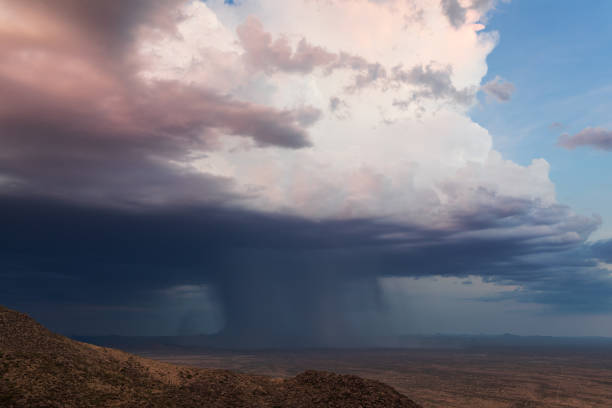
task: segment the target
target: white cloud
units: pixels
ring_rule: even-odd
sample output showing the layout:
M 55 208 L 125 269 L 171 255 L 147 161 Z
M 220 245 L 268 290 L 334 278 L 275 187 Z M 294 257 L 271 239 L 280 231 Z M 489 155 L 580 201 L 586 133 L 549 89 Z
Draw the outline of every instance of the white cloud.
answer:
M 460 26 L 451 26 L 439 3 L 428 1 L 318 1 L 296 0 L 280 2 L 269 0 L 250 1 L 230 8 L 220 0 L 190 3 L 187 18 L 179 28 L 180 36 L 145 45 L 144 50 L 156 55 L 145 73 L 150 77 L 169 77 L 212 87 L 236 97 L 282 109 L 312 106 L 325 114 L 309 131 L 313 147 L 291 151 L 274 148 L 259 148 L 239 137 L 225 136 L 219 148 L 193 164 L 205 172 L 234 179 L 235 192 L 249 197 L 241 203 L 256 209 L 285 212 L 318 218 L 332 217 L 379 216 L 431 225 L 447 223 L 457 209 L 478 208 L 486 192 L 487 200 L 508 197 L 530 200 L 538 206 L 555 205 L 555 189 L 548 176 L 549 166 L 543 158 L 535 160 L 527 167 L 503 159 L 493 148 L 491 135 L 468 117 L 469 103 L 456 103 L 457 90 L 477 89 L 487 70 L 486 58 L 497 43 L 497 33 L 483 33 L 480 21 L 487 8 L 471 8 Z M 350 89 L 358 73 L 351 69 L 325 69 L 324 65 L 341 53 L 358 57 L 372 64 L 380 64 L 390 75 L 395 67 L 442 67 L 448 75 L 448 82 L 437 77 L 436 86 L 442 83 L 454 90 L 449 98 L 439 98 L 440 92 L 424 92 L 420 81 L 379 81 L 376 86 Z M 247 56 L 236 31 L 250 16 L 255 16 L 271 47 L 281 38 L 279 61 L 292 69 L 252 70 L 253 55 Z M 300 42 L 304 50 L 324 56 L 303 69 L 296 68 Z M 341 116 L 329 111 L 330 100 L 343 100 Z M 397 103 L 412 99 L 419 103 Z

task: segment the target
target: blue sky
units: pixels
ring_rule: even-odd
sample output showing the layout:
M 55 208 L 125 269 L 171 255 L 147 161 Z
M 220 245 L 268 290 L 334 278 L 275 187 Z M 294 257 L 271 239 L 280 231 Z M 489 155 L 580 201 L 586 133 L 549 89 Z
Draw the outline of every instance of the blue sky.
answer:
M 498 75 L 513 83 L 517 89 L 508 103 L 482 103 L 472 111 L 471 117 L 491 132 L 496 147 L 507 158 L 526 165 L 534 158 L 545 158 L 551 165 L 550 177 L 555 184 L 559 201 L 586 215 L 597 213 L 603 217 L 603 225 L 590 239 L 612 238 L 612 163 L 610 153 L 582 147 L 571 151 L 556 146 L 559 135 L 566 132 L 573 134 L 587 127 L 612 128 L 612 26 L 608 23 L 612 11 L 612 3 L 608 1 L 592 1 L 586 2 L 541 0 L 537 1 L 515 0 L 510 3 L 500 3 L 489 22 L 487 30 L 499 31 L 500 42 L 487 59 L 488 71 L 485 82 Z

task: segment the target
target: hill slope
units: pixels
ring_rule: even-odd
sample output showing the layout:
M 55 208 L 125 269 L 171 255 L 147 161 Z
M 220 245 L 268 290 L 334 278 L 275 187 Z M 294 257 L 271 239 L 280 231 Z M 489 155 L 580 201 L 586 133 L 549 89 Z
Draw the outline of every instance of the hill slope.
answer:
M 395 407 L 418 408 L 419 406 L 387 385 L 379 382 L 346 375 L 309 371 L 286 380 L 235 373 L 223 370 L 211 370 L 170 365 L 138 357 L 119 351 L 74 341 L 49 331 L 28 316 L 0 306 L 0 407 L 276 407 Z

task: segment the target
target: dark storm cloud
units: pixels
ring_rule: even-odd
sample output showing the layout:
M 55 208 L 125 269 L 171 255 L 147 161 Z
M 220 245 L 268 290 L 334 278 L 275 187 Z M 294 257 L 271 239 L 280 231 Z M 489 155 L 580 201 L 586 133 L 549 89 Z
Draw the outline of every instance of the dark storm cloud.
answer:
M 380 245 L 375 237 L 389 228 L 366 220 L 320 223 L 295 218 L 216 208 L 179 207 L 142 211 L 133 211 L 85 207 L 46 200 L 36 201 L 5 198 L 0 202 L 3 233 L 0 243 L 3 285 L 0 291 L 3 302 L 26 309 L 44 302 L 46 309 L 67 305 L 84 310 L 146 309 L 161 291 L 181 285 L 211 284 L 217 289 L 227 322 L 225 333 L 227 340 L 252 344 L 279 339 L 291 341 L 300 336 L 305 343 L 328 336 L 347 338 L 341 327 L 344 318 L 360 309 L 351 301 L 376 295 L 375 272 L 346 269 L 353 264 L 354 250 L 363 246 L 374 247 Z M 72 326 L 73 331 L 90 331 L 95 323 Z M 347 290 L 355 291 L 360 295 L 351 297 Z
M 476 274 L 500 281 L 544 287 L 562 254 L 580 247 L 599 221 L 577 216 L 564 206 L 543 206 L 531 200 L 503 197 L 481 190 L 476 203 L 454 209 L 445 225 L 426 227 L 386 219 L 312 220 L 235 208 L 237 200 L 228 193 L 233 180 L 204 175 L 186 163 L 212 149 L 227 134 L 249 137 L 255 145 L 294 148 L 309 146 L 306 129 L 317 121 L 321 113 L 311 108 L 284 111 L 240 101 L 206 90 L 168 81 L 147 81 L 136 75 L 141 61 L 134 49 L 138 37 L 172 34 L 179 18 L 173 2 L 84 2 L 75 0 L 60 2 L 17 1 L 4 3 L 19 17 L 37 29 L 29 31 L 10 26 L 0 34 L 0 239 L 0 301 L 14 307 L 45 313 L 50 324 L 76 333 L 97 329 L 102 315 L 126 328 L 138 327 L 144 315 L 155 328 L 155 306 L 163 299 L 206 285 L 215 289 L 225 317 L 225 341 L 246 344 L 346 344 L 368 333 L 382 333 L 386 327 L 376 313 L 381 306 L 377 280 L 385 276 L 464 276 Z M 425 66 L 388 72 L 380 65 L 341 52 L 330 61 L 328 52 L 304 41 L 293 52 L 283 40 L 273 40 L 251 21 L 257 40 L 247 48 L 247 57 L 261 69 L 306 73 L 318 66 L 325 70 L 348 69 L 355 72 L 355 88 L 373 84 L 417 86 L 417 97 L 444 98 L 466 104 L 471 94 L 453 87 L 450 69 Z M 541 288 L 538 293 L 557 293 L 575 283 L 563 273 L 551 292 Z M 585 281 L 581 295 L 586 303 L 603 294 Z M 192 325 L 193 311 L 187 312 L 176 330 Z M 89 313 L 73 323 L 65 313 Z M 586 261 L 574 268 L 593 268 Z
M 612 291 L 612 281 L 608 264 L 612 259 L 612 241 L 599 241 L 594 243 L 586 243 L 579 245 L 571 245 L 560 251 L 535 251 L 529 254 L 515 258 L 513 262 L 507 263 L 502 261 L 492 271 L 493 273 L 486 277 L 486 281 L 506 284 L 517 285 L 519 289 L 509 292 L 504 292 L 481 300 L 494 302 L 511 299 L 516 301 L 546 306 L 545 311 L 550 313 L 575 314 L 585 313 L 592 314 L 612 312 L 612 300 L 609 295 Z
M 34 0 L 3 0 L 3 7 L 10 16 L 30 23 L 32 30 L 24 29 L 6 30 L 2 31 L 2 50 L 6 47 L 32 47 L 39 48 L 43 45 L 48 51 L 76 54 L 88 59 L 95 59 L 99 63 L 106 63 L 110 66 L 125 63 L 124 58 L 131 58 L 126 54 L 132 51 L 134 38 L 145 31 L 150 35 L 163 32 L 170 33 L 174 32 L 175 24 L 182 18 L 177 7 L 183 0 L 164 0 L 153 2 L 142 0 L 135 0 L 128 2 L 115 1 L 91 2 L 76 0 L 61 0 L 50 2 Z
M 603 241 L 599 241 L 595 243 L 591 246 L 593 252 L 596 257 L 604 262 L 612 264 L 612 240 L 605 240 Z
M 581 263 L 575 261 L 565 264 L 558 259 L 549 259 L 546 264 L 542 261 L 524 265 L 522 269 L 526 276 L 522 277 L 507 277 L 502 281 L 498 276 L 494 276 L 488 281 L 519 285 L 520 288 L 510 292 L 506 292 L 479 300 L 497 302 L 503 300 L 512 300 L 525 303 L 537 304 L 546 307 L 546 311 L 550 313 L 575 314 L 587 313 L 591 314 L 608 313 L 612 312 L 612 300 L 609 295 L 612 290 L 612 281 L 610 277 L 610 271 L 600 268 L 591 260 L 583 258 Z M 573 254 L 574 258 L 578 254 Z
M 517 296 L 518 300 L 540 304 L 547 305 L 554 311 L 569 313 L 608 313 L 612 311 L 612 300 L 609 295 L 612 291 L 612 284 L 609 271 L 601 270 L 578 271 L 572 270 L 560 273 L 557 269 L 555 279 L 545 279 L 527 284 L 524 291 Z
M 612 151 L 612 131 L 602 128 L 595 127 L 597 128 L 588 127 L 573 135 L 565 134 L 561 135 L 558 140 L 558 145 L 567 149 L 572 150 L 578 147 L 586 146 L 605 151 Z
M 11 97 L 11 106 L 0 113 L 0 173 L 14 181 L 14 188 L 40 191 L 45 189 L 58 191 L 69 190 L 90 196 L 89 186 L 96 185 L 95 191 L 100 195 L 113 194 L 137 201 L 148 196 L 154 201 L 164 200 L 164 196 L 157 197 L 167 185 L 165 197 L 194 198 L 199 194 L 205 201 L 219 193 L 220 181 L 197 172 L 190 167 L 173 164 L 187 160 L 196 152 L 212 149 L 220 131 L 236 134 L 251 134 L 259 145 L 274 145 L 292 148 L 304 146 L 309 143 L 303 127 L 311 124 L 318 119 L 318 110 L 308 110 L 279 112 L 269 108 L 238 102 L 200 90 L 184 88 L 174 83 L 158 83 L 147 87 L 143 92 L 118 95 L 111 105 L 101 99 L 68 101 L 65 97 L 59 105 L 53 94 L 47 94 L 41 89 L 25 94 L 23 88 L 8 84 L 0 79 L 0 92 Z
M 198 194 L 205 200 L 219 196 L 221 180 L 199 176 L 191 167 L 174 164 L 188 161 L 193 155 L 214 148 L 224 134 L 248 137 L 258 146 L 276 146 L 284 148 L 301 148 L 311 145 L 305 128 L 316 122 L 320 114 L 316 109 L 280 110 L 234 99 L 208 90 L 171 81 L 144 80 L 138 74 L 140 62 L 136 48 L 137 40 L 145 36 L 173 35 L 174 25 L 181 19 L 176 2 L 97 2 L 63 1 L 58 2 L 17 1 L 4 3 L 8 13 L 36 28 L 28 31 L 19 25 L 5 27 L 0 36 L 0 156 L 0 178 L 9 181 L 11 189 L 31 190 L 39 194 L 43 188 L 61 194 L 67 191 L 88 197 L 94 194 L 110 196 L 116 193 L 126 200 L 164 201 L 160 194 L 165 187 L 176 191 L 180 199 Z
M 104 310 L 120 320 L 128 318 L 123 309 L 147 311 L 159 298 L 161 292 L 184 285 L 209 285 L 216 290 L 226 322 L 222 335 L 226 345 L 345 345 L 358 340 L 367 343 L 367 332 L 384 333 L 385 325 L 378 312 L 382 311 L 377 279 L 382 276 L 466 276 L 475 274 L 502 282 L 513 282 L 536 287 L 543 303 L 551 302 L 563 286 L 569 291 L 575 282 L 570 274 L 558 274 L 559 279 L 548 293 L 542 289 L 551 278 L 551 260 L 581 245 L 580 237 L 562 238 L 572 231 L 586 235 L 596 227 L 595 220 L 575 219 L 565 208 L 547 209 L 534 208 L 528 201 L 508 203 L 500 198 L 498 205 L 457 215 L 455 224 L 446 228 L 431 229 L 370 219 L 317 222 L 299 218 L 209 206 L 171 206 L 134 210 L 85 207 L 67 203 L 5 197 L 0 203 L 0 221 L 4 228 L 0 242 L 0 257 L 3 269 L 1 296 L 6 304 L 33 308 L 42 302 L 47 310 L 69 306 L 81 310 Z M 489 230 L 507 229 L 528 223 L 543 226 L 535 231 L 521 229 L 509 234 L 461 236 L 464 229 Z M 601 291 L 586 291 L 595 286 L 583 281 L 583 303 L 594 304 Z M 89 321 L 71 327 L 71 331 L 92 331 Z M 59 313 L 48 320 L 62 320 Z M 593 266 L 587 262 L 575 268 Z M 545 261 L 542 254 L 550 254 L 550 259 Z

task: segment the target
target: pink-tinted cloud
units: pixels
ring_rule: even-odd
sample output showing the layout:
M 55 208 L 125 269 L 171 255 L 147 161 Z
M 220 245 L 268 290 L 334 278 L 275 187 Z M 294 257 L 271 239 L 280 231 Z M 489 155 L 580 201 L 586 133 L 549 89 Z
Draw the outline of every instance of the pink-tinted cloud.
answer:
M 327 52 L 324 48 L 312 45 L 302 38 L 294 52 L 287 38 L 281 37 L 273 41 L 271 34 L 265 31 L 261 22 L 256 18 L 252 16 L 236 29 L 240 41 L 245 50 L 245 57 L 249 64 L 255 68 L 270 72 L 278 70 L 293 72 L 308 73 L 317 67 L 327 65 L 337 58 L 335 54 Z
M 212 149 L 226 133 L 249 138 L 258 146 L 275 146 L 293 149 L 307 147 L 310 143 L 306 129 L 319 119 L 319 111 L 313 108 L 282 110 L 234 99 L 207 89 L 174 81 L 145 81 L 137 74 L 141 63 L 136 48 L 139 40 L 147 36 L 172 35 L 176 23 L 182 18 L 174 1 L 153 2 L 137 1 L 126 3 L 120 1 L 88 2 L 66 0 L 57 2 L 10 1 L 5 4 L 10 19 L 0 32 L 0 92 L 3 96 L 0 106 L 0 176 L 17 182 L 18 186 L 54 186 L 54 190 L 83 191 L 95 182 L 99 187 L 98 194 L 134 189 L 132 196 L 151 189 L 161 196 L 164 189 L 171 190 L 180 185 L 184 194 L 207 196 L 207 190 L 196 180 L 202 180 L 208 185 L 208 179 L 186 166 L 170 163 L 188 163 L 190 155 Z
M 603 128 L 595 127 L 597 128 L 588 127 L 573 135 L 565 134 L 561 135 L 558 140 L 558 145 L 567 149 L 573 150 L 577 147 L 588 146 L 599 150 L 612 151 L 612 131 Z
M 274 40 L 271 34 L 265 31 L 263 25 L 256 17 L 251 16 L 237 28 L 237 34 L 241 44 L 245 50 L 244 57 L 250 67 L 271 74 L 278 71 L 292 73 L 307 74 L 318 68 L 322 69 L 328 75 L 337 70 L 346 70 L 355 72 L 352 82 L 345 89 L 351 93 L 370 86 L 392 87 L 396 88 L 405 85 L 421 88 L 411 95 L 411 101 L 427 98 L 434 99 L 447 99 L 458 104 L 470 104 L 476 91 L 472 89 L 456 89 L 451 81 L 452 69 L 448 66 L 439 68 L 431 64 L 426 66 L 418 65 L 408 69 L 398 66 L 392 68 L 390 73 L 381 63 L 369 61 L 361 56 L 341 51 L 337 53 L 331 53 L 322 47 L 313 45 L 301 38 L 294 50 L 286 37 L 282 36 Z

